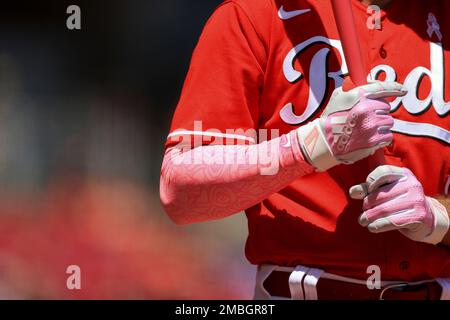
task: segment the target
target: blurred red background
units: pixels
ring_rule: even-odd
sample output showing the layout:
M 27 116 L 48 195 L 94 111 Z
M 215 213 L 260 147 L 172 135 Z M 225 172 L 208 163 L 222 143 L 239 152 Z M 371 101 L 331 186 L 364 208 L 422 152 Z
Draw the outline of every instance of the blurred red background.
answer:
M 1 199 L 0 218 L 0 298 L 70 299 L 251 299 L 252 270 L 243 267 L 244 261 L 238 250 L 230 250 L 230 244 L 223 238 L 196 230 L 188 230 L 174 226 L 162 216 L 149 218 L 149 211 L 158 207 L 158 199 L 149 195 L 148 190 L 129 183 L 65 179 L 56 180 L 41 196 L 10 195 L 5 199 Z M 78 265 L 81 269 L 81 290 L 68 290 L 66 268 L 71 265 Z M 229 232 L 237 234 L 228 226 Z M 213 230 L 218 227 L 211 224 Z
M 5 2 L 0 13 L 0 146 L 0 298 L 7 299 L 190 299 L 199 298 L 206 299 L 251 298 L 255 269 L 245 261 L 243 250 L 247 230 L 245 218 L 242 214 L 223 221 L 182 227 L 172 224 L 161 209 L 158 188 L 160 167 L 170 120 L 188 67 L 190 56 L 206 19 L 221 0 L 176 1 L 126 0 L 47 0 L 36 2 Z M 81 291 L 68 290 L 66 268 L 77 264 L 81 269 Z M 74 4 L 81 8 L 81 30 L 67 30 L 67 7 Z

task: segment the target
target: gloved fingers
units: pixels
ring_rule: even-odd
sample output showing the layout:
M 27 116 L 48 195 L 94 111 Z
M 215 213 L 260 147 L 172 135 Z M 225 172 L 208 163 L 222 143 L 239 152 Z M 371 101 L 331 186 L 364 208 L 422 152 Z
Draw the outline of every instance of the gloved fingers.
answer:
M 368 230 L 373 233 L 379 233 L 391 231 L 396 230 L 412 230 L 420 228 L 423 224 L 417 221 L 412 221 L 402 222 L 407 220 L 407 214 L 403 214 L 401 219 L 402 221 L 397 221 L 396 216 L 392 217 L 388 217 L 379 219 L 368 225 Z
M 396 230 L 398 230 L 398 227 L 391 222 L 388 218 L 380 218 L 367 226 L 368 230 L 372 233 L 379 233 L 391 231 Z
M 423 225 L 424 221 L 423 215 L 420 214 L 419 211 L 412 208 L 410 208 L 403 211 L 390 216 L 389 218 L 390 222 L 399 228 L 397 229 L 413 229 L 417 227 L 419 225 Z
M 367 177 L 366 182 L 352 187 L 349 192 L 352 199 L 361 200 L 382 186 L 398 181 L 404 177 L 404 174 L 401 168 L 390 166 L 379 166 Z M 387 144 L 392 140 L 392 134 L 386 136 L 383 142 Z
M 369 209 L 365 210 L 364 211 L 359 218 L 358 221 L 361 226 L 365 227 L 377 220 L 383 218 L 389 217 L 393 217 L 399 214 L 405 214 L 410 213 L 413 208 L 410 203 L 406 202 L 399 202 L 401 201 L 395 202 L 394 200 L 388 201 Z
M 392 117 L 390 116 L 386 116 L 382 115 L 384 116 L 379 116 L 379 120 L 380 119 L 377 124 L 378 125 L 378 129 L 377 130 L 379 134 L 387 134 L 391 133 L 391 129 L 392 129 L 394 125 L 394 121 Z
M 375 142 L 374 143 L 378 148 L 378 149 L 382 148 L 391 144 L 393 140 L 393 133 L 389 130 L 385 131 L 387 132 L 380 131 L 382 132 L 378 131 L 378 132 L 374 137 Z M 369 189 L 370 191 L 370 187 L 369 185 Z
M 381 186 L 400 181 L 407 178 L 405 173 L 404 168 L 396 167 L 394 166 L 384 165 L 376 168 L 367 178 L 366 182 L 368 185 L 368 192 L 371 193 Z
M 368 184 L 366 183 L 361 183 L 363 184 L 356 185 L 350 188 L 350 189 L 349 193 L 351 198 L 357 200 L 361 200 L 365 198 L 368 194 Z
M 403 85 L 397 82 L 383 81 L 375 81 L 377 82 L 370 83 L 364 86 L 358 87 L 353 90 L 361 90 L 366 98 L 373 99 L 383 99 L 391 97 L 401 97 L 406 95 L 408 91 Z
M 380 187 L 365 197 L 363 203 L 363 210 L 366 211 L 381 205 L 385 203 L 388 203 L 392 201 L 404 201 L 404 199 L 408 197 L 409 191 L 409 187 L 402 184 L 391 183 Z

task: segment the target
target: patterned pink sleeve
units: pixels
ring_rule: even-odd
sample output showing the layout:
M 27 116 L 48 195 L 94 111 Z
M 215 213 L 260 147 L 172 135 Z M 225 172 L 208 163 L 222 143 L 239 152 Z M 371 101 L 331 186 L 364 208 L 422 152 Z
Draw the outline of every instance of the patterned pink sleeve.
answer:
M 311 173 L 315 170 L 304 158 L 299 146 L 296 130 L 291 133 L 259 144 L 251 145 L 215 145 L 203 146 L 185 151 L 178 147 L 167 149 L 163 162 L 161 175 L 160 194 L 162 203 L 166 211 L 173 221 L 179 224 L 185 224 L 220 219 L 235 214 L 251 207 L 262 201 L 272 194 L 282 189 L 300 177 Z

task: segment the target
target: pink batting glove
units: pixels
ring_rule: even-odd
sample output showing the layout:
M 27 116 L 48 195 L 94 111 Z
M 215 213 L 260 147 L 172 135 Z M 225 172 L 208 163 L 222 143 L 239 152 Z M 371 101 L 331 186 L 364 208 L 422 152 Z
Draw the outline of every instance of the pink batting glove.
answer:
M 446 208 L 436 200 L 425 196 L 423 188 L 421 184 L 409 169 L 385 165 L 377 168 L 369 175 L 365 183 L 350 188 L 350 196 L 354 199 L 364 199 L 363 206 L 363 213 L 358 220 L 361 225 L 368 228 L 370 232 L 378 233 L 397 230 L 407 237 L 415 241 L 437 244 L 441 242 L 449 230 L 449 217 Z
M 298 129 L 298 135 L 302 150 L 308 161 L 319 171 L 325 171 L 336 165 L 353 163 L 372 155 L 379 149 L 391 143 L 393 136 L 390 130 L 394 124 L 393 119 L 389 114 L 391 106 L 384 98 L 404 96 L 408 91 L 400 84 L 395 82 L 375 82 L 370 84 L 356 88 L 346 92 L 339 88 L 334 91 L 329 103 L 320 118 Z

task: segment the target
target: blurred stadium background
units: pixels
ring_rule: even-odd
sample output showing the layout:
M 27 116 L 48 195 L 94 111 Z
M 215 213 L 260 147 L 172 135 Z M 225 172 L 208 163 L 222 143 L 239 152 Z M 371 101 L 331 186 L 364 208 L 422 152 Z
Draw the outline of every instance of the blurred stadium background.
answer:
M 247 229 L 245 217 L 241 214 L 224 221 L 181 227 L 174 225 L 165 215 L 159 203 L 159 174 L 164 142 L 192 52 L 205 21 L 221 0 L 89 0 L 83 1 L 46 0 L 2 3 L 0 14 L 0 299 L 180 299 L 184 298 L 221 299 L 251 298 L 254 268 L 244 259 L 244 245 Z M 69 31 L 66 27 L 66 7 L 72 4 L 80 5 L 82 14 L 82 31 Z M 82 291 L 69 291 L 66 286 L 66 267 L 73 264 L 81 266 Z

